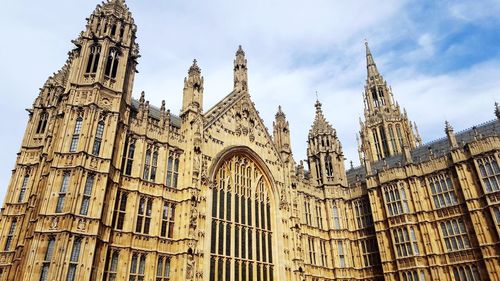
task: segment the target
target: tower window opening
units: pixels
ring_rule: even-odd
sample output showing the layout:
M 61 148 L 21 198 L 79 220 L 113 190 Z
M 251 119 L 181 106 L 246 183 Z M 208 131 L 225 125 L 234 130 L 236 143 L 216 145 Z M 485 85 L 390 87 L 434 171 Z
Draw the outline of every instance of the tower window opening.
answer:
M 379 102 L 377 92 L 375 87 L 371 89 L 372 96 L 374 105 L 375 107 L 379 107 Z
M 40 134 L 45 132 L 46 127 L 48 119 L 48 113 L 44 111 L 40 114 L 39 119 L 39 120 L 36 131 L 36 134 Z
M 88 74 L 94 74 L 97 72 L 98 64 L 99 64 L 101 48 L 100 45 L 94 45 L 90 47 L 89 57 L 88 58 L 87 67 L 85 73 Z
M 122 25 L 121 24 L 119 38 L 122 39 L 123 39 L 124 34 L 125 30 L 124 26 Z
M 111 30 L 111 35 L 112 37 L 115 36 L 117 27 L 116 24 L 113 24 Z
M 325 155 L 325 159 L 326 173 L 327 177 L 332 177 L 333 175 L 333 163 L 331 155 L 327 155 L 326 157 Z
M 105 76 L 109 77 L 110 78 L 116 78 L 118 65 L 119 63 L 119 52 L 116 48 L 112 48 L 109 53 L 107 60 L 105 71 Z
M 388 145 L 385 131 L 383 127 L 384 126 L 380 126 L 379 128 L 380 134 L 382 145 L 384 156 L 388 156 L 389 154 L 389 149 Z

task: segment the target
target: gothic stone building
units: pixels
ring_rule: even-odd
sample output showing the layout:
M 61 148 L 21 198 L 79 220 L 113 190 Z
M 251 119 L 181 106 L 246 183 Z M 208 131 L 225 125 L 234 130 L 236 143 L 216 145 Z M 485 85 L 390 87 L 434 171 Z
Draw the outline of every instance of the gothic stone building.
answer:
M 496 119 L 455 134 L 451 126 L 446 123 L 444 138 L 422 146 L 416 126 L 395 101 L 391 89 L 380 74 L 367 45 L 367 72 L 364 120 L 360 122 L 359 147 L 361 167 L 345 170 L 343 151 L 335 130 L 325 119 L 320 102 L 316 102 L 316 115 L 308 136 L 307 171 L 302 162 L 296 163 L 291 153 L 289 126 L 284 113 L 279 109 L 273 124 L 273 132 L 268 132 L 252 102 L 247 87 L 247 60 L 240 46 L 234 61 L 234 88 L 224 99 L 208 110 L 203 107 L 204 80 L 195 60 L 184 82 L 182 109 L 179 116 L 173 115 L 162 102 L 160 107 L 151 106 L 142 92 L 138 100 L 131 98 L 139 53 L 134 20 L 123 0 L 109 0 L 96 7 L 85 28 L 76 40 L 64 67 L 48 79 L 34 102 L 0 217 L 0 280 L 107 280 L 189 281 L 388 280 L 414 281 L 433 280 L 500 280 L 500 152 L 500 109 L 496 106 Z

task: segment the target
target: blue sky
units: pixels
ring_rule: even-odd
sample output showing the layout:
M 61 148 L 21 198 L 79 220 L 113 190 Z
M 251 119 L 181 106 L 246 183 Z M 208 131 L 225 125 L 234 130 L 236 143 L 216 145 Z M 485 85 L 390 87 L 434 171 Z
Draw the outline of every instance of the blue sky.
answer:
M 138 27 L 138 42 L 141 46 L 141 57 L 134 90 L 136 98 L 143 89 L 152 104 L 159 106 L 163 98 L 173 113 L 178 113 L 181 105 L 183 80 L 193 59 L 197 57 L 205 79 L 205 111 L 229 93 L 232 86 L 232 63 L 238 44 L 243 45 L 248 59 L 250 93 L 267 126 L 271 128 L 277 107 L 281 104 L 290 122 L 293 152 L 297 161 L 305 158 L 307 134 L 314 117 L 315 90 L 319 92 L 325 115 L 335 128 L 342 143 L 347 160 L 357 162 L 355 135 L 359 129 L 358 118 L 363 112 L 362 94 L 366 73 L 363 41 L 367 38 L 380 71 L 393 89 L 395 98 L 407 111 L 411 120 L 415 121 L 425 142 L 444 136 L 444 120 L 449 120 L 457 131 L 493 119 L 493 103 L 500 100 L 500 0 L 416 1 L 392 0 L 371 1 L 293 0 L 263 0 L 243 1 L 221 0 L 206 1 L 190 0 L 127 0 Z M 3 42 L 0 46 L 0 79 L 3 93 L 0 105 L 0 132 L 6 132 L 0 140 L 0 201 L 4 197 L 27 121 L 25 108 L 29 108 L 48 76 L 62 66 L 71 47 L 71 42 L 85 26 L 85 20 L 99 1 L 85 0 L 8 1 L 0 0 L 0 37 Z

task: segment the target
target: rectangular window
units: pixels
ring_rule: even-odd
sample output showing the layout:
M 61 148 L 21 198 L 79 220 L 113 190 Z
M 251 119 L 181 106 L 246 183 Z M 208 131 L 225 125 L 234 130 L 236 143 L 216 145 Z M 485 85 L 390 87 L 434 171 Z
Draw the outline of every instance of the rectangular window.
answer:
M 63 211 L 65 199 L 67 192 L 69 184 L 70 177 L 70 173 L 68 172 L 64 172 L 62 181 L 59 193 L 57 202 L 56 207 L 55 213 L 60 213 Z
M 158 149 L 157 147 L 149 146 L 147 150 L 146 151 L 144 168 L 143 179 L 149 181 L 155 181 L 157 167 L 158 155 Z
M 178 155 L 171 152 L 167 162 L 167 169 L 166 186 L 175 188 L 177 187 L 178 177 L 179 161 L 179 157 Z
M 306 201 L 304 202 L 305 208 L 305 216 L 307 226 L 312 224 L 312 216 L 310 207 L 310 203 L 308 198 L 303 199 Z
M 387 213 L 388 211 L 388 216 L 395 216 L 408 213 L 409 211 L 408 203 L 406 193 L 404 186 L 400 182 L 399 188 L 397 184 L 394 184 L 384 187 L 384 195 L 386 207 Z
M 458 251 L 470 248 L 470 244 L 465 225 L 462 219 L 454 219 L 446 221 L 440 223 L 442 233 L 447 251 L 450 252 Z
M 322 217 L 321 204 L 320 202 L 316 202 L 316 216 L 317 224 L 318 228 L 322 229 L 323 227 Z
M 440 173 L 442 174 L 435 175 L 428 178 L 431 190 L 434 205 L 436 209 L 442 208 L 455 205 L 458 203 L 454 189 L 452 181 L 448 173 Z
M 91 198 L 94 181 L 94 175 L 88 175 L 85 184 L 80 212 L 81 215 L 87 215 Z
M 70 147 L 70 152 L 76 152 L 78 144 L 79 138 L 81 132 L 82 124 L 83 120 L 82 117 L 78 117 L 75 124 L 74 130 Z
M 315 250 L 314 239 L 310 237 L 308 239 L 309 252 L 309 256 L 310 264 L 315 265 L 316 265 L 316 254 Z
M 361 229 L 373 226 L 373 222 L 371 214 L 370 206 L 368 201 L 364 199 L 354 200 L 353 205 L 355 212 L 356 220 L 358 229 Z
M 328 265 L 326 245 L 326 241 L 322 240 L 320 242 L 321 261 L 321 265 L 325 267 L 329 266 Z
M 333 228 L 337 230 L 341 228 L 340 223 L 340 218 L 338 208 L 337 206 L 333 206 L 333 211 L 332 209 L 333 215 Z
M 151 224 L 152 204 L 153 200 L 152 198 L 144 197 L 140 197 L 139 202 L 137 217 L 136 228 L 136 232 L 138 233 L 149 234 L 150 224 Z
M 21 186 L 19 195 L 18 199 L 18 203 L 22 203 L 24 200 L 28 183 L 29 179 L 29 175 L 25 175 L 23 179 L 22 185 Z
M 397 228 L 392 230 L 392 234 L 394 242 L 394 246 L 396 253 L 396 257 L 407 257 L 417 255 L 419 254 L 418 244 L 415 233 L 413 227 L 403 227 Z
M 175 204 L 167 201 L 164 202 L 164 203 L 162 215 L 162 222 L 160 236 L 163 237 L 169 238 L 173 238 L 174 221 L 175 211 Z
M 69 263 L 69 267 L 66 281 L 74 281 L 75 279 L 78 262 L 80 253 L 81 245 L 81 238 L 75 238 L 72 249 Z
M 92 153 L 94 155 L 99 155 L 100 150 L 103 136 L 104 128 L 104 122 L 102 121 L 100 121 L 97 126 Z
M 340 268 L 344 268 L 346 267 L 346 263 L 344 250 L 343 243 L 342 241 L 338 241 L 337 245 L 338 249 L 339 262 L 339 266 Z
M 126 175 L 131 175 L 133 165 L 133 161 L 135 152 L 135 140 L 133 139 L 127 138 L 125 142 L 124 150 L 122 160 L 122 164 L 121 169 L 123 174 Z
M 44 259 L 42 265 L 40 277 L 40 281 L 48 281 L 48 277 L 51 261 L 53 255 L 55 244 L 55 238 L 50 236 L 47 246 Z
M 374 238 L 368 238 L 370 239 L 361 240 L 360 243 L 361 252 L 364 266 L 368 267 L 369 266 L 379 265 L 380 263 L 380 259 L 379 252 L 376 239 Z
M 128 195 L 126 192 L 118 191 L 118 195 L 115 202 L 115 205 L 112 224 L 115 229 L 119 230 L 123 230 L 124 221 L 126 214 L 126 208 Z
M 119 259 L 119 251 L 115 249 L 110 249 L 109 248 L 108 253 L 106 260 L 104 271 L 103 281 L 115 281 L 117 278 L 117 271 Z
M 156 281 L 170 281 L 170 258 L 166 256 L 161 256 L 161 254 L 158 258 L 156 276 Z
M 477 267 L 474 265 L 459 265 L 461 266 L 457 266 L 453 267 L 453 271 L 454 279 L 456 281 L 481 281 L 481 280 Z
M 500 169 L 494 154 L 483 158 L 477 159 L 476 158 L 476 162 L 479 168 L 481 179 L 484 185 L 485 191 L 487 193 L 495 192 L 500 190 Z
M 4 251 L 10 251 L 11 246 L 16 228 L 17 224 L 17 218 L 13 218 L 10 226 L 9 231 L 7 235 L 6 242 L 4 247 Z
M 132 257 L 130 269 L 129 281 L 142 281 L 144 280 L 145 270 L 146 254 L 134 252 L 132 255 Z

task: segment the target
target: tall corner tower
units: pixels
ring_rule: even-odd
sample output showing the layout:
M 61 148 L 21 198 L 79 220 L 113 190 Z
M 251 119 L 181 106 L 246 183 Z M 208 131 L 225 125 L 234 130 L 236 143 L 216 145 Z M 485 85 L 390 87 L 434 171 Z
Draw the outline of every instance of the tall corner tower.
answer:
M 421 142 L 416 125 L 411 123 L 404 108 L 402 111 L 399 105 L 394 99 L 392 90 L 378 70 L 367 42 L 365 42 L 366 51 L 367 77 L 364 92 L 364 117 L 365 121 L 360 121 L 360 136 L 361 140 L 360 147 L 360 152 L 365 161 L 378 161 L 391 156 L 397 155 L 402 153 L 405 146 L 407 146 L 411 149 L 419 145 Z
M 117 174 L 120 158 L 116 156 L 115 147 L 124 133 L 125 121 L 129 118 L 132 88 L 139 52 L 138 46 L 135 42 L 136 28 L 132 16 L 123 0 L 109 0 L 97 6 L 88 19 L 85 28 L 73 42 L 76 47 L 69 52 L 69 56 L 64 66 L 47 80 L 29 111 L 29 118 L 22 144 L 11 179 L 0 220 L 0 229 L 4 230 L 0 238 L 0 280 L 96 280 L 98 272 L 93 267 L 94 262 L 104 261 L 115 199 L 119 178 Z

